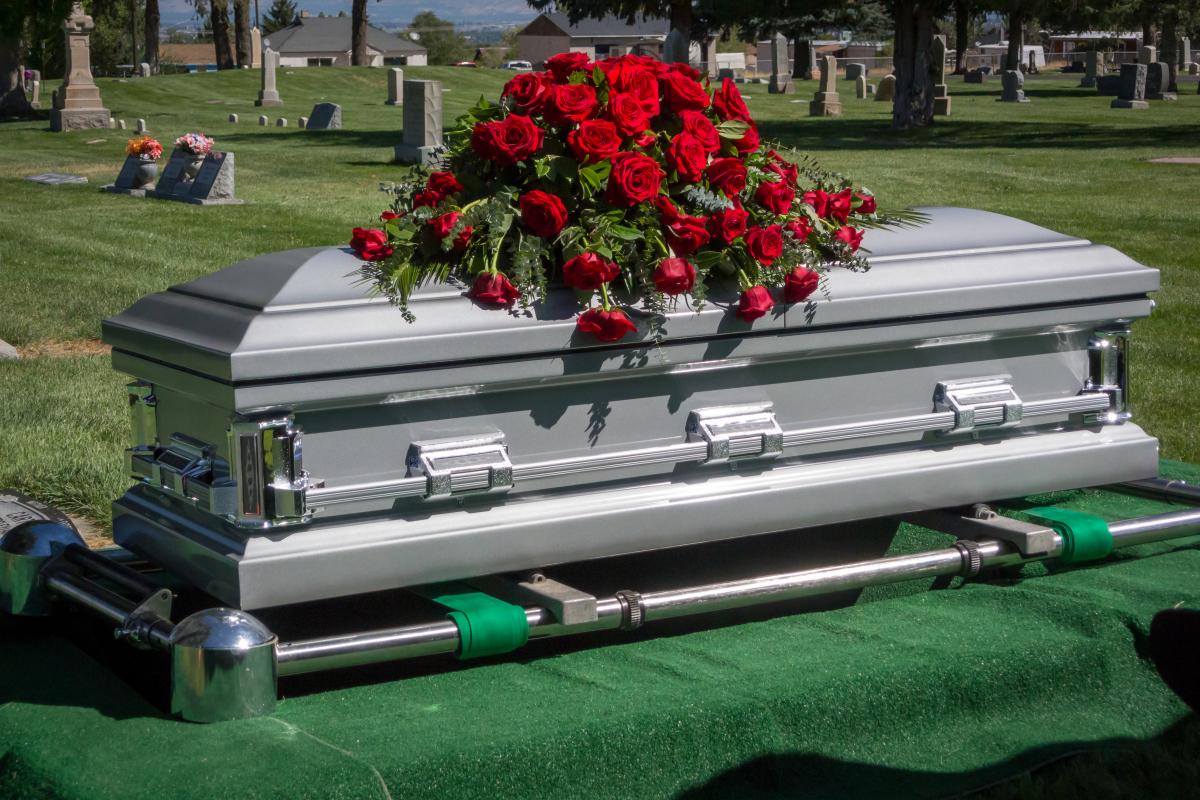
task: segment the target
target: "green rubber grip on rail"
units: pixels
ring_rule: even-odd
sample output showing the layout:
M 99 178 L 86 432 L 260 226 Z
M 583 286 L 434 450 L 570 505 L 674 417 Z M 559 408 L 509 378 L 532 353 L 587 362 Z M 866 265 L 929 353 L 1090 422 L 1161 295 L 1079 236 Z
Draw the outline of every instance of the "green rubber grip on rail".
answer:
M 1113 546 L 1113 539 L 1107 523 L 1104 519 L 1095 515 L 1071 510 L 1051 507 L 1029 509 L 1025 513 L 1036 522 L 1049 526 L 1062 537 L 1063 546 L 1060 558 L 1062 563 L 1071 564 L 1102 559 L 1111 553 Z
M 524 608 L 460 584 L 445 584 L 431 588 L 425 596 L 437 603 L 452 610 L 446 615 L 458 628 L 460 643 L 455 657 L 466 660 L 509 653 L 523 646 L 528 640 L 529 627 Z

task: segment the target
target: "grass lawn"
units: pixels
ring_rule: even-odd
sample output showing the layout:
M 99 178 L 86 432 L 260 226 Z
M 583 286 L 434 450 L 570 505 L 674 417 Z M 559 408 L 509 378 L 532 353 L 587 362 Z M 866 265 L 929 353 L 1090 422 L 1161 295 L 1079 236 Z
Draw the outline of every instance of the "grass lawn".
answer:
M 0 124 L 0 339 L 45 354 L 17 362 L 0 362 L 0 486 L 14 486 L 105 524 L 109 503 L 126 485 L 119 462 L 125 427 L 122 377 L 111 372 L 104 354 L 60 356 L 61 344 L 98 337 L 99 322 L 144 295 L 258 254 L 294 247 L 346 242 L 351 226 L 372 221 L 383 203 L 377 184 L 395 178 L 402 168 L 389 163 L 403 112 L 386 104 L 385 72 L 367 69 L 292 69 L 278 75 L 285 107 L 268 110 L 271 117 L 288 116 L 291 128 L 257 126 L 257 74 L 249 71 L 99 81 L 106 105 L 132 128 L 138 116 L 165 142 L 188 130 L 203 130 L 237 155 L 237 190 L 246 206 L 206 208 L 99 193 L 97 188 L 115 177 L 128 133 L 107 130 L 50 135 L 42 122 Z M 978 207 L 1022 217 L 1048 227 L 1113 245 L 1142 262 L 1164 270 L 1155 317 L 1139 324 L 1134 341 L 1134 404 L 1139 421 L 1162 439 L 1165 456 L 1200 461 L 1200 435 L 1192 425 L 1200 410 L 1200 395 L 1191 389 L 1200 366 L 1200 251 L 1196 246 L 1194 199 L 1200 197 L 1200 166 L 1150 164 L 1149 158 L 1167 155 L 1200 156 L 1200 101 L 1191 82 L 1176 103 L 1156 103 L 1148 112 L 1118 111 L 1065 75 L 1030 80 L 1028 105 L 998 104 L 999 83 L 971 87 L 953 79 L 954 113 L 929 130 L 900 133 L 889 131 L 890 105 L 843 94 L 846 116 L 838 119 L 808 118 L 806 104 L 816 84 L 802 84 L 796 96 L 769 96 L 762 84 L 743 87 L 765 136 L 816 154 L 824 164 L 862 180 L 888 206 L 942 204 Z M 448 121 L 484 94 L 495 96 L 508 73 L 485 69 L 416 68 L 407 76 L 444 80 Z M 345 130 L 308 133 L 295 127 L 296 119 L 322 100 L 343 105 Z M 87 175 L 90 185 L 49 187 L 21 180 L 44 170 Z M 241 115 L 237 126 L 226 121 L 230 111 Z

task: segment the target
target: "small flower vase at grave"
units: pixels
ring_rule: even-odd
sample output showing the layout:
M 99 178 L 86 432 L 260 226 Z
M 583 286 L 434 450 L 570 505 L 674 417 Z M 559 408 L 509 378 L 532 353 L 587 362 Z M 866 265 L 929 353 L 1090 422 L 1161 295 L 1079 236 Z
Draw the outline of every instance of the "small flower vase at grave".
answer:
M 134 180 L 134 188 L 141 189 L 151 185 L 155 182 L 158 175 L 158 165 L 156 160 L 142 156 Z
M 185 152 L 186 161 L 183 171 L 184 179 L 188 181 L 193 181 L 196 177 L 205 159 L 205 154 L 194 154 Z

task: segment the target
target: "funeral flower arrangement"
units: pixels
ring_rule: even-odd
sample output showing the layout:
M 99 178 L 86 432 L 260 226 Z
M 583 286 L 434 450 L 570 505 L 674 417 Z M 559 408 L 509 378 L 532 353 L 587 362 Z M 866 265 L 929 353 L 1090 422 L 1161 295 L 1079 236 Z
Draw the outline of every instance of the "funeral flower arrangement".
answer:
M 208 137 L 201 133 L 187 133 L 176 139 L 175 144 L 176 149 L 198 156 L 203 156 L 208 154 L 211 150 L 214 143 L 213 139 Z
M 735 313 L 747 323 L 768 313 L 779 299 L 790 304 L 809 298 L 830 266 L 867 267 L 859 251 L 863 227 L 887 223 L 871 194 L 805 160 L 798 164 L 761 145 L 758 129 L 735 84 L 727 79 L 714 89 L 693 67 L 631 55 L 591 63 L 582 53 L 564 53 L 546 60 L 547 71 L 517 74 L 505 85 L 499 104 L 482 99 L 446 134 L 445 152 L 434 170 L 416 170 L 415 180 L 386 187 L 393 195 L 392 207 L 381 215 L 382 228 L 354 228 L 350 246 L 366 261 L 364 276 L 399 305 L 409 321 L 408 296 L 423 281 L 456 278 L 471 286 L 470 294 L 479 304 L 528 306 L 544 297 L 549 283 L 559 281 L 577 292 L 582 308 L 576 327 L 602 341 L 616 341 L 637 330 L 629 315 L 635 306 L 656 314 L 684 295 L 699 309 L 711 284 L 735 281 L 740 291 Z
M 158 141 L 151 137 L 147 136 L 133 137 L 127 141 L 126 152 L 127 156 L 135 156 L 147 161 L 157 161 L 161 156 L 163 151 L 163 147 Z

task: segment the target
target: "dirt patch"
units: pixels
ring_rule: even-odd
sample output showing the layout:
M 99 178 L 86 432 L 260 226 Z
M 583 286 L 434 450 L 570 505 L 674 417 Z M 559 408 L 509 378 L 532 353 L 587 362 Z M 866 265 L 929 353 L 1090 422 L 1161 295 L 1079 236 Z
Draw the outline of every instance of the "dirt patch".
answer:
M 113 546 L 113 542 L 110 536 L 94 523 L 84 518 L 72 515 L 68 515 L 88 547 L 93 549 Z
M 100 355 L 107 355 L 112 351 L 110 346 L 98 340 L 90 339 L 78 340 L 44 340 L 15 348 L 22 359 L 49 358 L 69 358 L 81 356 Z

